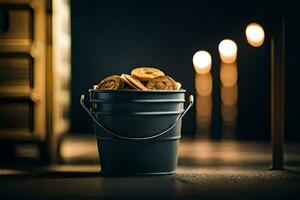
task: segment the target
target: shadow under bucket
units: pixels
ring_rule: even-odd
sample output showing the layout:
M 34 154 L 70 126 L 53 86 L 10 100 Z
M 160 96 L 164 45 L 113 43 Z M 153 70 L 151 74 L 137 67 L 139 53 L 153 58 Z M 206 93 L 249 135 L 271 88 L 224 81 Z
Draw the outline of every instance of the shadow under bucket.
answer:
M 111 176 L 126 175 L 148 175 L 171 174 L 175 173 L 177 165 L 179 140 L 181 136 L 181 128 L 182 118 L 187 112 L 193 104 L 193 95 L 190 96 L 188 106 L 184 111 L 185 94 L 186 90 L 172 90 L 168 91 L 158 90 L 151 91 L 129 90 L 98 90 L 90 89 L 90 99 L 91 107 L 89 110 L 84 104 L 84 95 L 81 96 L 80 103 L 94 121 L 95 134 L 97 138 L 98 149 L 102 174 Z

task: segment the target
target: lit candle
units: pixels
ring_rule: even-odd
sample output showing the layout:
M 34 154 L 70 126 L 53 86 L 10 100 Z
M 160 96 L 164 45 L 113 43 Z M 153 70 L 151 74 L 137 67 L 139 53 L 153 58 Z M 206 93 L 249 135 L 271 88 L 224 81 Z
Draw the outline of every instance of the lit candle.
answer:
M 199 51 L 195 53 L 193 57 L 193 63 L 195 70 L 198 74 L 206 74 L 206 73 L 210 72 L 211 68 L 212 58 L 211 60 L 211 55 L 206 51 Z
M 227 39 L 221 41 L 218 47 L 221 60 L 225 63 L 232 63 L 236 61 L 237 55 L 237 46 L 235 42 L 231 40 Z
M 247 26 L 246 31 L 246 36 L 248 43 L 254 47 L 259 47 L 263 44 L 265 36 L 264 30 L 263 30 L 262 26 L 257 23 L 251 23 Z

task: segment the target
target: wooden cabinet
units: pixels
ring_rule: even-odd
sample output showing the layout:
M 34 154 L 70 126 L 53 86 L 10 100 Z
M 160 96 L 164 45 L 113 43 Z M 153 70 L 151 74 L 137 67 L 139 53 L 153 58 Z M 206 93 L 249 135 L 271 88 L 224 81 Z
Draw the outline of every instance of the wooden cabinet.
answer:
M 24 51 L 24 49 L 13 49 L 10 47 L 23 46 L 27 46 L 27 51 L 29 51 L 30 46 L 34 43 L 34 35 L 36 40 L 35 29 L 35 23 L 37 19 L 34 19 L 39 15 L 36 10 L 40 9 L 40 5 L 35 4 L 35 5 L 31 4 L 35 1 L 17 1 L 11 0 L 13 1 L 2 0 L 0 5 L 1 13 L 1 27 L 0 42 L 2 47 L 1 50 L 4 51 L 9 51 L 11 48 L 11 51 Z M 4 45 L 6 47 L 4 50 Z
M 55 0 L 51 1 L 41 0 L 0 0 L 0 142 L 4 142 L 8 141 L 13 144 L 17 142 L 31 142 L 37 144 L 41 152 L 41 158 L 45 160 L 56 160 L 60 136 L 68 131 L 69 127 L 70 81 L 70 13 L 70 9 L 68 0 Z

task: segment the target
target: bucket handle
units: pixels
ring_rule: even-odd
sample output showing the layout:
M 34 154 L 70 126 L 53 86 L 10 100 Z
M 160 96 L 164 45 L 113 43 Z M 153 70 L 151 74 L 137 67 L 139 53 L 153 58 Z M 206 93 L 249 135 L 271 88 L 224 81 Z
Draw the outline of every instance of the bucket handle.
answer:
M 178 124 L 178 123 L 191 107 L 194 103 L 194 96 L 192 95 L 189 96 L 189 104 L 188 106 L 176 121 L 169 127 L 163 131 L 159 133 L 152 136 L 144 137 L 130 137 L 122 136 L 109 130 L 106 128 L 101 124 L 97 120 L 93 115 L 89 109 L 85 106 L 84 101 L 85 96 L 83 95 L 81 95 L 80 102 L 81 105 L 86 112 L 87 112 L 97 125 L 99 125 L 102 129 L 108 133 L 113 136 L 121 139 L 138 141 L 139 140 L 144 140 L 153 139 L 158 137 L 164 134 L 170 130 Z

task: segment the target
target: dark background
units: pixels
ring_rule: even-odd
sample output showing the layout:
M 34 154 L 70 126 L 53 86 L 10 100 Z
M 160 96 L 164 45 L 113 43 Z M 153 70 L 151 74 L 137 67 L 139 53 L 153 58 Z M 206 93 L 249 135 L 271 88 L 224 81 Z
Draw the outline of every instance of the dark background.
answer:
M 76 133 L 93 133 L 92 123 L 88 116 L 79 105 L 79 98 L 82 93 L 88 95 L 88 89 L 108 75 L 127 73 L 135 66 L 154 66 L 159 68 L 175 79 L 180 81 L 189 94 L 194 92 L 194 73 L 192 58 L 195 52 L 202 49 L 210 52 L 212 56 L 213 94 L 213 114 L 211 132 L 212 138 L 221 138 L 220 95 L 219 66 L 220 62 L 217 48 L 220 41 L 226 38 L 234 40 L 238 46 L 238 112 L 236 138 L 259 139 L 268 139 L 270 132 L 269 77 L 269 35 L 266 29 L 266 40 L 262 47 L 254 48 L 248 45 L 245 36 L 245 28 L 249 22 L 257 22 L 266 27 L 272 26 L 272 20 L 284 13 L 286 20 L 286 136 L 288 140 L 300 139 L 300 134 L 298 130 L 299 96 L 298 92 L 299 74 L 298 56 L 299 52 L 299 10 L 296 6 L 282 2 L 276 5 L 272 2 L 262 1 L 221 1 L 211 0 L 207 1 L 193 0 L 178 1 L 170 0 L 129 0 L 125 1 L 105 0 L 98 1 L 94 0 L 85 1 L 77 0 L 71 0 L 72 28 L 72 95 L 71 132 Z M 195 112 L 194 110 L 184 119 L 183 134 L 193 136 L 195 123 L 194 118 Z

